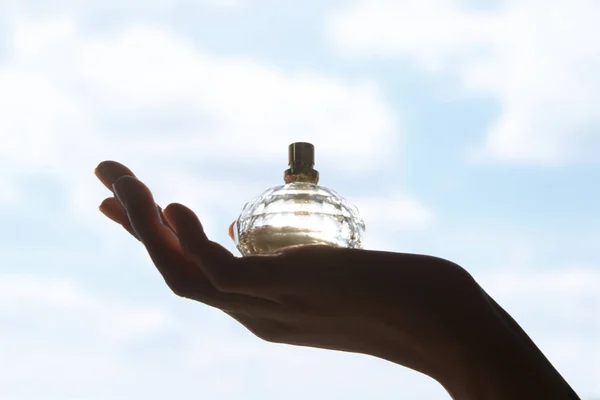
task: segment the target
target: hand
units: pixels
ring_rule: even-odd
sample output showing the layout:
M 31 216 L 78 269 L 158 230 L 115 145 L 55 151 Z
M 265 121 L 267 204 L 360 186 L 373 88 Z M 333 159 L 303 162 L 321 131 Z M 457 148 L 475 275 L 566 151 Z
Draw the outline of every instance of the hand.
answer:
M 149 189 L 121 164 L 108 161 L 100 164 L 96 170 L 97 177 L 117 196 L 105 199 L 99 207 L 102 212 L 142 242 L 155 265 L 174 294 L 223 310 L 257 336 L 267 341 L 369 354 L 403 365 L 426 374 L 439 381 L 452 393 L 464 393 L 475 390 L 467 387 L 477 372 L 482 356 L 490 365 L 495 353 L 512 349 L 513 335 L 506 335 L 508 320 L 502 316 L 500 310 L 465 270 L 451 262 L 427 256 L 315 246 L 302 247 L 267 256 L 236 257 L 223 247 L 208 239 L 197 216 L 188 208 L 179 204 L 172 204 L 162 210 L 156 204 Z
M 469 338 L 469 321 L 486 312 L 485 294 L 467 273 L 455 264 L 431 257 L 383 252 L 314 246 L 299 248 L 271 256 L 235 257 L 227 250 L 207 238 L 196 215 L 182 204 L 171 204 L 163 212 L 155 203 L 151 193 L 128 168 L 115 162 L 103 162 L 97 167 L 96 174 L 108 189 L 114 190 L 118 198 L 110 196 L 101 203 L 100 210 L 143 243 L 157 268 L 175 294 L 221 309 L 236 319 L 257 336 L 268 341 L 370 354 L 402 364 L 438 379 L 450 365 L 455 366 L 460 362 L 463 342 Z

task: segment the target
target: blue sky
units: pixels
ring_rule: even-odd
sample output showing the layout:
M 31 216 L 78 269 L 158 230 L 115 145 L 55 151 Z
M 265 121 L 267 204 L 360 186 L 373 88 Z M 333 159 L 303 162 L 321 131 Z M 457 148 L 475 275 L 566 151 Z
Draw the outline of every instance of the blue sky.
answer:
M 96 207 L 107 194 L 92 174 L 97 162 L 115 158 L 131 167 L 155 192 L 159 202 L 182 201 L 196 210 L 210 235 L 233 250 L 225 231 L 248 199 L 281 182 L 289 142 L 314 142 L 322 184 L 337 190 L 358 206 L 367 222 L 366 248 L 433 254 L 462 264 L 522 325 L 583 398 L 600 395 L 600 255 L 597 250 L 600 239 L 600 76 L 600 41 L 595 28 L 600 6 L 595 0 L 516 1 L 380 0 L 279 2 L 263 0 L 81 1 L 8 0 L 0 2 L 0 277 L 0 398 L 10 400 L 164 399 L 179 396 L 213 399 L 398 399 L 448 399 L 437 383 L 412 371 L 369 357 L 263 343 L 219 312 L 171 295 L 138 243 L 100 215 Z

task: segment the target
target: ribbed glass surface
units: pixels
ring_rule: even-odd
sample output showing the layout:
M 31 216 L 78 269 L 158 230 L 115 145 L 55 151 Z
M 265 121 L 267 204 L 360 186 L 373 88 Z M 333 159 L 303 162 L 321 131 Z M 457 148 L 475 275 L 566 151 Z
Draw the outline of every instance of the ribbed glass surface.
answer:
M 291 246 L 317 244 L 351 248 L 361 248 L 365 225 L 357 209 L 332 190 L 311 183 L 295 182 L 269 189 L 260 196 L 246 204 L 234 227 L 235 240 L 238 248 L 242 255 L 269 254 Z

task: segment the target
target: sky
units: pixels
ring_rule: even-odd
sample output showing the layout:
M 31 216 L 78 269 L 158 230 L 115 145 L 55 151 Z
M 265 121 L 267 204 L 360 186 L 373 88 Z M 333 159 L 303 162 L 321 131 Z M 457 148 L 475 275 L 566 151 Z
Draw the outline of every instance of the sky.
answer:
M 107 193 L 92 173 L 98 162 L 109 159 L 125 163 L 153 190 L 159 203 L 182 202 L 197 211 L 209 236 L 235 252 L 226 230 L 249 199 L 280 183 L 287 163 L 287 145 L 295 141 L 313 142 L 322 184 L 341 193 L 361 211 L 366 223 L 365 248 L 436 255 L 461 264 L 517 320 L 583 399 L 600 398 L 600 157 L 600 39 L 597 33 L 600 5 L 597 0 L 305 0 L 301 2 L 266 0 L 0 0 L 0 398 L 5 400 L 238 399 L 449 399 L 444 390 L 430 378 L 402 367 L 367 356 L 264 343 L 221 312 L 172 295 L 140 245 L 96 209 Z

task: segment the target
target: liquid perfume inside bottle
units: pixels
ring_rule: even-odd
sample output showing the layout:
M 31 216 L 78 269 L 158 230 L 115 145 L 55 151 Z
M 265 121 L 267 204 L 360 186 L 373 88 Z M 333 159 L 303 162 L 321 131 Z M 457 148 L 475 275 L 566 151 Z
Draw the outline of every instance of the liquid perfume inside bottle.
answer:
M 288 151 L 288 168 L 284 173 L 284 185 L 273 187 L 245 205 L 239 217 L 233 226 L 234 237 L 237 247 L 243 256 L 262 254 L 273 254 L 290 247 L 309 245 L 327 245 L 336 247 L 361 248 L 365 225 L 357 209 L 334 191 L 319 185 L 319 173 L 315 168 L 314 146 L 309 143 L 298 142 L 290 145 Z

